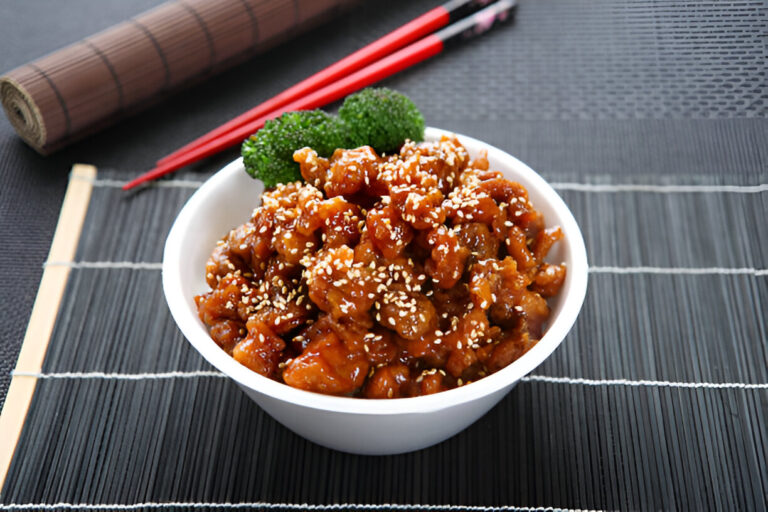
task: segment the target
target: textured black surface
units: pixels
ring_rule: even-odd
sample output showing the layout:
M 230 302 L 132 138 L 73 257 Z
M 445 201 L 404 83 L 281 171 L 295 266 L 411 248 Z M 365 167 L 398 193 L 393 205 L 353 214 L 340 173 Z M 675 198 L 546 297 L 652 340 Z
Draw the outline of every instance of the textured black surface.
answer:
M 702 389 L 581 385 L 574 383 L 523 382 L 484 418 L 459 435 L 435 447 L 411 454 L 380 458 L 339 454 L 304 441 L 274 422 L 225 379 L 208 377 L 187 379 L 123 381 L 59 379 L 41 381 L 2 500 L 8 503 L 134 503 L 139 502 L 396 503 L 541 506 L 620 509 L 762 509 L 766 503 L 768 392 L 764 389 Z M 707 383 L 768 383 L 768 327 L 763 316 L 768 299 L 766 275 L 626 275 L 594 273 L 580 319 L 564 344 L 533 373 L 544 376 Z M 568 191 L 569 175 L 551 175 L 584 232 L 593 266 L 622 266 L 766 268 L 768 229 L 758 221 L 766 209 L 767 193 L 694 192 L 682 193 Z M 142 373 L 210 369 L 183 339 L 164 307 L 158 269 L 74 269 L 43 371 Z M 153 188 L 128 198 L 104 181 L 94 192 L 77 261 L 159 262 L 159 245 L 178 210 L 193 188 Z M 676 180 L 643 175 L 619 183 L 676 184 Z M 716 185 L 724 179 L 699 175 L 684 184 Z M 608 175 L 585 175 L 579 183 L 615 183 Z M 118 178 L 122 172 L 105 170 L 100 179 Z M 751 184 L 755 182 L 729 178 L 727 184 Z M 768 182 L 765 172 L 756 182 Z
M 768 498 L 768 392 L 764 389 L 698 389 L 522 383 L 499 406 L 463 434 L 428 450 L 395 457 L 356 457 L 321 449 L 281 428 L 224 379 L 137 381 L 41 380 L 1 503 L 136 503 L 164 501 L 330 503 L 429 503 L 641 509 L 765 509 Z M 411 96 L 423 110 L 428 123 L 482 139 L 513 153 L 553 182 L 669 184 L 768 184 L 768 139 L 765 38 L 768 12 L 763 1 L 704 2 L 577 0 L 522 1 L 514 23 L 385 81 Z M 79 160 L 100 166 L 100 178 L 130 179 L 161 155 L 438 3 L 392 1 L 366 3 L 340 22 L 323 27 L 45 160 L 19 142 L 5 119 L 0 120 L 0 390 L 2 401 L 34 297 L 71 165 Z M 768 383 L 768 278 L 764 275 L 622 275 L 593 273 L 584 310 L 567 342 L 535 372 L 542 375 L 597 379 L 647 379 L 688 382 Z M 582 226 L 593 266 L 768 268 L 768 193 L 704 193 L 582 192 L 563 188 L 561 192 Z M 165 310 L 157 270 L 75 270 L 72 274 L 44 371 L 97 371 L 134 373 L 208 369 L 182 338 Z M 82 261 L 160 261 L 162 241 L 190 189 L 153 188 L 130 195 L 105 185 L 95 189 L 78 255 Z M 155 3 L 87 2 L 83 0 L 14 2 L 0 2 L 0 69 L 10 68 L 123 19 Z M 185 172 L 184 177 L 200 181 L 237 153 L 232 151 Z

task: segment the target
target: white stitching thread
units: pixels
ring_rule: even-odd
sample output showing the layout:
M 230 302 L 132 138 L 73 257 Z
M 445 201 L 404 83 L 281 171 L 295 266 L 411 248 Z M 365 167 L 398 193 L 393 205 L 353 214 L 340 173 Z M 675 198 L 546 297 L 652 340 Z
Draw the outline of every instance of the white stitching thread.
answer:
M 673 274 L 706 275 L 710 274 L 733 275 L 745 275 L 764 276 L 768 275 L 768 269 L 749 268 L 745 267 L 739 268 L 707 267 L 698 268 L 694 267 L 652 267 L 646 266 L 628 267 L 606 266 L 593 266 L 589 268 L 589 273 L 630 274 Z M 134 262 L 124 261 L 120 262 L 98 261 L 91 262 L 85 261 L 74 262 L 60 261 L 46 261 L 43 266 L 63 266 L 80 269 L 124 269 L 147 270 L 162 270 L 162 263 L 156 262 Z
M 584 192 L 638 192 L 661 193 L 759 193 L 768 191 L 768 184 L 748 185 L 654 185 L 632 184 L 598 184 L 576 183 L 551 183 L 552 187 L 557 190 L 564 190 Z
M 16 371 L 11 372 L 11 376 L 31 377 L 42 379 L 90 379 L 113 380 L 149 380 L 182 379 L 201 378 L 205 377 L 222 378 L 227 377 L 223 373 L 215 371 L 177 371 L 150 373 L 138 373 L 132 374 L 128 373 L 88 372 L 57 372 L 47 373 Z
M 573 512 L 597 512 L 596 510 L 574 509 L 547 507 L 460 505 L 399 504 L 361 504 L 349 503 L 327 504 L 250 502 L 238 503 L 156 502 L 145 502 L 133 504 L 75 504 L 69 503 L 41 504 L 10 504 L 0 505 L 0 510 L 134 510 L 150 508 L 159 509 L 194 508 L 243 509 L 252 509 L 257 508 L 320 511 L 351 510 L 355 509 L 372 511 L 387 510 L 411 511 L 416 510 L 474 512 L 552 512 L 556 511 Z
M 737 268 L 707 267 L 695 268 L 697 267 L 651 267 L 647 266 L 629 267 L 603 266 L 592 266 L 588 269 L 590 273 L 631 274 L 669 274 L 706 275 L 711 274 L 734 275 L 745 275 L 764 276 L 768 275 L 768 269 L 746 268 L 747 267 Z
M 585 192 L 638 192 L 661 193 L 759 193 L 768 191 L 768 184 L 746 185 L 656 185 L 634 184 L 598 184 L 567 182 L 554 182 L 550 184 L 555 190 L 565 190 Z M 174 179 L 176 180 L 161 180 L 152 182 L 150 186 L 166 188 L 199 188 L 204 181 Z M 115 188 L 121 188 L 128 182 L 119 180 L 72 176 L 72 178 L 91 182 L 94 187 Z
M 520 378 L 520 382 L 542 382 L 554 384 L 564 384 L 594 386 L 656 387 L 679 388 L 732 389 L 768 389 L 768 383 L 752 383 L 730 382 L 721 383 L 703 382 L 683 382 L 650 380 L 606 379 L 591 379 L 537 375 L 530 375 Z M 222 378 L 227 377 L 223 373 L 215 371 L 194 371 L 188 372 L 178 371 L 151 373 L 138 373 L 132 374 L 124 373 L 88 372 L 57 372 L 47 373 L 12 371 L 11 376 L 32 377 L 40 379 L 87 379 L 110 380 L 158 380 L 182 378 L 199 378 L 203 377 Z
M 178 180 L 160 180 L 151 182 L 149 185 L 153 187 L 168 188 L 188 188 L 195 189 L 200 187 L 203 183 L 203 181 L 191 180 Z M 122 188 L 129 181 L 125 181 L 110 179 L 92 178 L 81 176 L 76 176 L 72 175 L 69 179 L 76 179 L 89 182 L 95 187 L 110 188 Z
M 565 384 L 591 386 L 611 386 L 644 387 L 687 388 L 699 389 L 697 388 L 712 389 L 768 389 L 768 383 L 751 383 L 729 382 L 723 383 L 701 382 L 686 382 L 643 380 L 613 379 L 592 379 L 561 377 L 557 377 L 538 375 L 529 375 L 521 379 L 521 381 L 530 382 L 542 382 L 556 384 Z
M 52 266 L 61 266 L 79 269 L 122 269 L 145 270 L 162 270 L 162 263 L 156 262 L 141 262 L 119 261 L 114 262 L 106 261 L 97 261 L 93 262 L 81 261 L 77 262 L 61 261 L 46 261 L 43 266 L 45 267 Z

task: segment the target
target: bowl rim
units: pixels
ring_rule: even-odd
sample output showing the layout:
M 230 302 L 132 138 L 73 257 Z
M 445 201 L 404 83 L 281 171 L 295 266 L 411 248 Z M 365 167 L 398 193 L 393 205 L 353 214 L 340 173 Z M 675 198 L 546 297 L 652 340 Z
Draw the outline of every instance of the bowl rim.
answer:
M 196 311 L 190 311 L 181 290 L 182 277 L 178 266 L 173 263 L 182 257 L 181 242 L 186 231 L 190 229 L 195 212 L 204 204 L 211 190 L 215 190 L 238 172 L 243 172 L 242 158 L 234 160 L 212 176 L 188 199 L 171 227 L 164 249 L 162 267 L 162 280 L 165 297 L 174 320 L 187 339 L 209 363 L 242 386 L 275 399 L 318 410 L 361 415 L 423 414 L 466 403 L 489 395 L 511 386 L 538 366 L 559 346 L 573 325 L 581 309 L 586 293 L 588 277 L 588 261 L 583 236 L 573 215 L 557 192 L 535 171 L 512 155 L 477 139 L 451 131 L 428 127 L 425 132 L 425 140 L 436 140 L 443 135 L 456 136 L 465 146 L 488 150 L 488 160 L 507 160 L 514 173 L 521 176 L 541 193 L 549 198 L 549 207 L 555 210 L 560 220 L 559 224 L 565 236 L 560 242 L 566 244 L 572 258 L 563 287 L 571 291 L 558 316 L 548 326 L 544 334 L 537 344 L 517 360 L 501 370 L 464 386 L 430 395 L 395 399 L 366 399 L 326 395 L 295 388 L 260 375 L 239 363 L 216 345 L 199 319 Z

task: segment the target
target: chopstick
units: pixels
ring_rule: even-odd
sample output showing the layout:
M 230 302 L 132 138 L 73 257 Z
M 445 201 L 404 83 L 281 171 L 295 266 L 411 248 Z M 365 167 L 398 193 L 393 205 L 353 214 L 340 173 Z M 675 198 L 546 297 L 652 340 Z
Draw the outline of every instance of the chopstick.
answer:
M 254 119 L 249 120 L 222 134 L 171 159 L 124 185 L 122 189 L 127 190 L 140 184 L 157 178 L 237 144 L 262 127 L 266 121 L 289 111 L 314 109 L 340 99 L 358 90 L 368 86 L 439 53 L 444 49 L 472 37 L 482 34 L 497 24 L 512 17 L 517 0 L 500 0 L 477 12 L 415 42 L 323 87 L 279 107 Z
M 414 41 L 478 10 L 496 0 L 452 0 L 431 10 L 355 52 L 298 83 L 275 96 L 178 149 L 157 161 L 157 165 L 168 163 L 194 148 L 202 145 L 305 95 L 329 84 L 371 63 Z

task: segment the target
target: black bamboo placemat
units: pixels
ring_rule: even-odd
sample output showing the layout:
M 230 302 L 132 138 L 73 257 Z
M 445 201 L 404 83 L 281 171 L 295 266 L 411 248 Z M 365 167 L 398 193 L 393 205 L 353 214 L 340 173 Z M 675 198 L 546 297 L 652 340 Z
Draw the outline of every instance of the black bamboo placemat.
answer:
M 32 405 L 0 501 L 0 510 L 91 508 L 142 510 L 314 509 L 485 510 L 572 509 L 765 510 L 768 502 L 768 226 L 768 126 L 766 122 L 765 43 L 766 10 L 763 2 L 581 1 L 522 2 L 516 23 L 387 82 L 410 95 L 424 110 L 428 123 L 485 140 L 521 158 L 554 183 L 582 226 L 592 267 L 588 295 L 580 318 L 562 346 L 485 417 L 456 437 L 429 449 L 392 457 L 359 457 L 324 449 L 297 437 L 269 418 L 231 383 L 213 374 L 178 332 L 163 303 L 159 269 L 163 241 L 177 212 L 205 174 L 191 172 L 130 196 L 117 189 L 136 169 L 101 169 L 97 179 L 76 260 Z
M 217 376 L 185 342 L 164 307 L 158 264 L 163 240 L 171 222 L 196 184 L 182 177 L 128 198 L 117 187 L 121 173 L 102 172 L 95 186 L 77 258 L 31 410 L 3 494 L 4 503 L 145 503 L 148 510 L 170 503 L 185 509 L 187 504 L 263 503 L 265 507 L 289 508 L 303 504 L 429 504 L 587 508 L 715 508 L 758 509 L 765 504 L 768 392 L 765 309 L 768 300 L 768 231 L 763 223 L 768 199 L 768 175 L 751 182 L 700 175 L 683 180 L 648 176 L 619 181 L 600 175 L 581 176 L 577 183 L 569 176 L 549 175 L 573 211 L 585 234 L 592 265 L 589 290 L 583 312 L 563 346 L 487 416 L 461 434 L 433 448 L 397 457 L 361 457 L 334 452 L 306 442 L 274 422 L 228 381 Z

